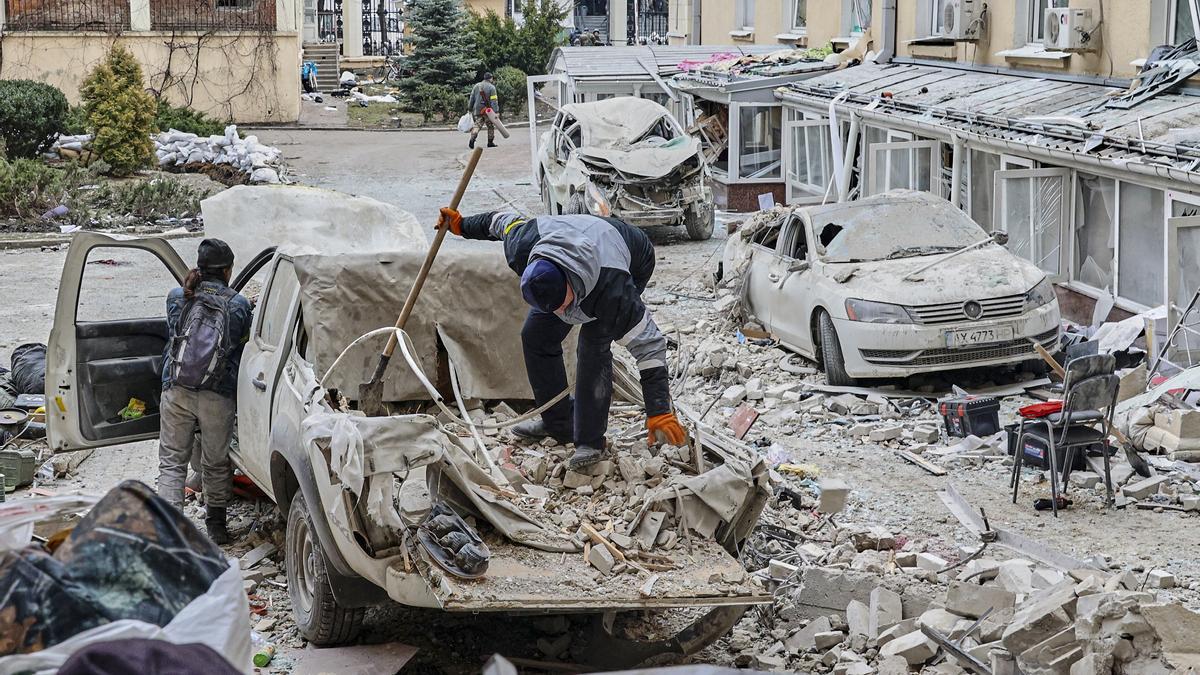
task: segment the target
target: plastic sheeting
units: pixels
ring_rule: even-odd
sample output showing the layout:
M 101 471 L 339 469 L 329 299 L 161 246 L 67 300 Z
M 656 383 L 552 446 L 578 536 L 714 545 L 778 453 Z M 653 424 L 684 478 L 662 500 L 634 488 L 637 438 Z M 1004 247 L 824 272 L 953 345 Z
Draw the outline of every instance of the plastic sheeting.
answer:
M 415 347 L 417 359 L 428 376 L 436 382 L 439 337 L 449 358 L 456 364 L 464 397 L 532 399 L 526 376 L 520 334 L 527 310 L 519 289 L 519 278 L 507 267 L 499 244 L 441 249 L 406 328 Z M 336 255 L 305 255 L 295 257 L 305 324 L 310 340 L 308 354 L 320 378 L 346 346 L 368 331 L 393 324 L 425 256 L 424 251 Z M 387 336 L 380 336 L 356 346 L 326 383 L 326 387 L 343 389 L 353 399 L 361 384 L 370 380 Z M 425 400 L 429 396 L 408 368 L 394 361 L 385 377 L 384 400 Z

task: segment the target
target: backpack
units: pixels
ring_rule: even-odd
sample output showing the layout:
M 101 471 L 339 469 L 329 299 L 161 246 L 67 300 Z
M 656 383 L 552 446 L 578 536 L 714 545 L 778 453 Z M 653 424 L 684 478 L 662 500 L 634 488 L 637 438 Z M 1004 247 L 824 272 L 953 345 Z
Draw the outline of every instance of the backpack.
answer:
M 228 367 L 228 357 L 233 348 L 230 332 L 229 304 L 236 292 L 224 286 L 219 292 L 209 292 L 199 289 L 191 300 L 184 305 L 176 335 L 172 338 L 170 372 L 172 383 L 194 390 L 210 390 L 216 387 L 226 374 Z

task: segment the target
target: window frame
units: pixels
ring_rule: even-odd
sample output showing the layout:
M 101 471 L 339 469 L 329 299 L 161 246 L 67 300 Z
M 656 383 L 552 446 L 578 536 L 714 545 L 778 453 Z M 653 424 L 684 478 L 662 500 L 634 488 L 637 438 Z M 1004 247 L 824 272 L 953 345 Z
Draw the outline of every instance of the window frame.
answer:
M 1048 270 L 1038 261 L 1028 260 L 1043 270 L 1051 280 L 1057 283 L 1068 280 L 1072 245 L 1067 237 L 1068 227 L 1073 225 L 1073 195 L 1067 194 L 1067 190 L 1074 187 L 1074 170 L 1060 167 L 1013 170 L 1001 170 L 996 172 L 993 202 L 994 216 L 993 224 L 994 230 L 1010 234 L 1006 217 L 1009 193 L 1006 187 L 1008 180 L 1048 178 L 1059 178 L 1063 192 L 1060 196 L 1060 208 L 1058 242 L 1057 271 Z M 1031 228 L 1030 237 L 1031 254 L 1035 234 Z
M 1192 15 L 1193 31 L 1200 35 L 1200 31 L 1197 31 L 1198 25 L 1196 10 L 1198 5 L 1190 0 L 1168 0 L 1166 19 L 1167 23 L 1166 30 L 1166 39 L 1170 44 L 1175 45 L 1179 43 L 1177 35 L 1178 30 L 1177 15 L 1180 2 L 1188 2 L 1192 9 Z
M 783 18 L 782 27 L 792 34 L 803 35 L 807 35 L 807 20 L 808 0 L 785 0 L 782 4 L 785 14 Z M 804 7 L 805 20 L 803 24 L 796 23 L 797 9 L 802 6 Z
M 752 33 L 755 29 L 756 0 L 735 0 L 734 9 L 734 31 L 748 31 Z
M 729 108 L 729 148 L 727 177 L 732 182 L 752 184 L 757 183 L 780 183 L 785 181 L 784 150 L 785 140 L 783 136 L 784 119 L 782 103 L 730 103 Z M 777 176 L 748 177 L 742 174 L 743 147 L 741 133 L 741 111 L 746 108 L 780 109 L 780 117 L 779 172 Z
M 785 161 L 783 169 L 783 177 L 786 187 L 786 200 L 789 204 L 799 201 L 815 200 L 824 201 L 826 195 L 829 191 L 829 184 L 819 185 L 808 180 L 802 181 L 791 172 L 791 165 L 797 154 L 797 148 L 794 144 L 794 132 L 803 129 L 818 128 L 822 131 L 823 150 L 828 152 L 820 154 L 819 161 L 824 164 L 823 171 L 833 180 L 834 164 L 832 154 L 832 140 L 829 134 L 829 119 L 806 116 L 800 119 L 785 120 L 783 130 L 783 150 Z M 803 142 L 806 179 L 812 176 L 813 157 L 809 151 L 809 137 L 801 130 L 799 139 Z
M 299 282 L 292 257 L 288 255 L 277 254 L 271 264 L 271 273 L 268 284 L 263 288 L 258 305 L 253 313 L 253 324 L 252 335 L 258 349 L 265 352 L 273 352 L 279 349 L 286 341 L 288 334 L 288 326 L 287 322 L 290 312 L 290 305 L 295 293 L 299 293 Z M 284 299 L 287 305 L 282 318 L 285 325 L 280 328 L 277 344 L 269 343 L 264 335 L 266 321 L 274 305 L 276 285 L 281 280 L 280 267 L 285 263 L 292 268 L 291 277 L 297 280 L 292 296 Z
M 864 196 L 872 196 L 883 193 L 875 191 L 877 174 L 882 165 L 885 177 L 884 184 L 890 186 L 891 161 L 879 161 L 879 154 L 903 151 L 910 152 L 909 169 L 909 189 L 918 190 L 913 185 L 920 168 L 919 158 L 921 151 L 929 151 L 929 188 L 928 192 L 937 196 L 942 196 L 943 181 L 941 179 L 941 140 L 914 140 L 912 141 L 880 143 L 871 144 L 866 149 L 870 159 L 867 166 Z
M 856 25 L 855 6 L 856 0 L 842 0 L 842 20 L 843 32 L 849 37 L 860 37 L 866 33 L 870 28 L 874 21 L 873 12 L 873 1 L 867 0 L 867 8 L 870 13 L 868 17 L 869 23 L 865 26 L 861 26 L 859 30 L 854 29 Z
M 1028 14 L 1025 28 L 1026 40 L 1026 46 L 1041 46 L 1045 44 L 1044 10 L 1038 10 L 1042 2 L 1047 2 L 1047 9 L 1054 8 L 1067 8 L 1070 0 L 1025 0 Z M 1037 34 L 1040 26 L 1043 35 Z M 1062 3 L 1060 7 L 1057 3 Z

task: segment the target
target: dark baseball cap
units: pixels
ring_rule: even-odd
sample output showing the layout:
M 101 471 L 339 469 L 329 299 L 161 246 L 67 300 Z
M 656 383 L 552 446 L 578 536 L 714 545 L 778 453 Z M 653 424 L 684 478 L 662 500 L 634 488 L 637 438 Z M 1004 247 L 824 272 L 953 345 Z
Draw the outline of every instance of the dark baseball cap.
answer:
M 227 243 L 219 239 L 211 238 L 202 241 L 198 246 L 197 268 L 218 269 L 232 267 L 234 263 L 234 253 Z

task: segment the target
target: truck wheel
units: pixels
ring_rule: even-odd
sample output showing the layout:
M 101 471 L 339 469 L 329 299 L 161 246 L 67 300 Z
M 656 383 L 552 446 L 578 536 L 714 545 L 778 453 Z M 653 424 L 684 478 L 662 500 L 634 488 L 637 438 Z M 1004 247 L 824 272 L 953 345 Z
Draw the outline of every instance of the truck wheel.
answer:
M 686 231 L 690 239 L 696 241 L 707 240 L 711 238 L 714 228 L 715 214 L 714 207 L 710 204 L 700 204 L 686 210 L 683 222 Z
M 583 193 L 578 192 L 570 196 L 566 209 L 566 214 L 587 214 L 589 213 Z
M 820 346 L 821 360 L 828 384 L 834 386 L 854 386 L 857 382 L 846 373 L 844 358 L 832 319 L 827 313 L 823 312 L 819 315 Z
M 366 612 L 366 608 L 345 608 L 339 605 L 333 595 L 324 558 L 302 493 L 297 492 L 290 504 L 285 541 L 285 562 L 289 594 L 292 602 L 294 619 L 302 636 L 310 642 L 320 646 L 343 644 L 353 639 L 359 631 Z

